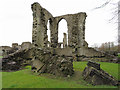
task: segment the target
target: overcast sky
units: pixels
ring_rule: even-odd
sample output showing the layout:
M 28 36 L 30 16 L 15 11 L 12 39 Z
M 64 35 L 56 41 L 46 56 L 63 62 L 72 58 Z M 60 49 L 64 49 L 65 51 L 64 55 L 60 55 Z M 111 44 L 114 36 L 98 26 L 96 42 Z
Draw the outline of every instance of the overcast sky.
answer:
M 111 3 L 106 6 L 106 7 L 98 9 L 93 9 L 100 6 L 109 0 L 1 0 L 0 3 L 0 46 L 6 46 L 4 45 L 11 46 L 12 43 L 16 43 L 21 44 L 22 42 L 29 41 L 31 42 L 32 40 L 32 25 L 33 19 L 32 15 L 31 4 L 35 2 L 39 2 L 40 3 L 42 7 L 46 8 L 53 16 L 59 16 L 67 14 L 72 14 L 80 12 L 86 12 L 87 14 L 86 23 L 85 38 L 89 45 L 90 46 L 94 46 L 92 45 L 96 44 L 100 45 L 101 43 L 108 42 L 117 42 L 117 32 L 118 32 L 117 28 L 117 24 L 114 22 L 109 23 L 109 21 L 114 15 L 113 13 L 114 11 L 117 6 L 112 4 L 117 2 L 120 0 L 111 0 Z M 60 23 L 59 30 L 63 30 L 62 33 L 66 31 L 64 29 L 66 25 L 63 20 Z M 63 36 L 61 35 L 63 34 L 59 35 L 59 38 Z M 62 24 L 61 24 L 62 22 L 64 23 Z

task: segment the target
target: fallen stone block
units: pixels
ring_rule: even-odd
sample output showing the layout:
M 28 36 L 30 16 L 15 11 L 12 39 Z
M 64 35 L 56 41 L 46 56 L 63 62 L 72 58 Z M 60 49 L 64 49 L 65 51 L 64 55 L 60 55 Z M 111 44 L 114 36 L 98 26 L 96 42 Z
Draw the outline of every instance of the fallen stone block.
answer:
M 52 51 L 41 49 L 34 49 L 34 54 L 33 52 L 34 56 L 33 54 L 34 57 L 32 61 L 33 61 L 32 66 L 32 71 L 39 73 L 39 74 L 44 73 L 48 73 L 53 74 L 59 76 L 65 76 L 65 77 L 69 75 L 70 76 L 72 76 L 73 72 L 74 74 L 72 60 L 69 59 L 71 58 L 68 58 L 65 56 L 54 55 L 50 52 Z
M 116 80 L 115 79 L 115 78 L 100 68 L 100 64 L 99 64 L 95 62 L 89 61 L 82 74 L 84 80 L 94 85 L 112 85 L 117 86 L 118 85 L 118 81 Z

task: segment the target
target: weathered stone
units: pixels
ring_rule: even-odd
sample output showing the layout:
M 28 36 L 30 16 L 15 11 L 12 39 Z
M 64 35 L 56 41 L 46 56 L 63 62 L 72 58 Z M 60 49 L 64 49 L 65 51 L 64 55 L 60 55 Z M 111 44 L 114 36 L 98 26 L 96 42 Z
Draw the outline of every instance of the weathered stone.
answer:
M 12 43 L 12 47 L 15 48 L 18 46 L 18 43 Z
M 63 39 L 63 48 L 66 48 L 67 46 L 67 34 L 65 33 L 63 33 L 64 38 Z
M 62 43 L 63 45 L 63 47 L 66 48 L 71 48 L 68 51 L 72 52 L 73 56 L 84 56 L 82 55 L 89 57 L 100 56 L 104 56 L 104 54 L 93 49 L 88 48 L 88 44 L 85 40 L 85 21 L 87 16 L 85 12 L 82 12 L 74 14 L 69 14 L 55 17 L 54 18 L 50 12 L 49 12 L 38 3 L 36 2 L 37 3 L 33 3 L 31 7 L 33 12 L 33 23 L 32 40 L 33 46 L 40 48 L 47 48 L 48 46 L 47 26 L 47 23 L 49 20 L 50 24 L 50 39 L 49 48 L 57 48 L 57 49 L 61 48 Z M 59 43 L 58 42 L 58 28 L 59 22 L 63 19 L 65 19 L 67 23 L 68 31 L 68 46 L 67 43 L 67 37 L 65 33 L 64 34 L 63 42 Z M 64 53 L 62 53 L 62 55 L 67 55 Z M 62 48 L 61 52 L 64 51 Z M 70 52 L 70 55 L 72 56 Z
M 114 86 L 118 85 L 118 81 L 109 74 L 103 70 L 101 69 L 100 68 L 100 64 L 93 62 L 89 61 L 87 65 L 89 66 L 86 66 L 82 74 L 84 79 L 85 80 L 94 85 L 114 85 Z
M 100 70 L 100 64 L 92 61 L 88 61 L 87 65 L 91 67 L 93 67 L 99 70 Z
M 70 60 L 70 58 L 65 57 L 67 56 L 63 56 L 53 55 L 50 51 L 50 50 L 34 48 L 34 53 L 33 55 L 35 56 L 33 62 L 32 66 L 32 70 L 39 73 L 39 74 L 42 73 L 50 73 L 55 75 L 62 76 L 72 75 L 74 73 L 73 68 L 72 60 Z
M 31 59 L 33 58 L 32 55 L 32 47 L 29 47 L 29 44 L 26 48 L 26 43 L 23 43 L 25 44 L 18 47 L 18 44 L 12 44 L 13 47 L 8 50 L 9 49 L 6 49 L 7 51 L 6 50 L 7 54 L 3 56 L 5 57 L 2 58 L 2 70 L 5 71 L 15 71 L 21 69 L 22 69 L 22 67 L 26 65 L 30 65 L 31 63 Z

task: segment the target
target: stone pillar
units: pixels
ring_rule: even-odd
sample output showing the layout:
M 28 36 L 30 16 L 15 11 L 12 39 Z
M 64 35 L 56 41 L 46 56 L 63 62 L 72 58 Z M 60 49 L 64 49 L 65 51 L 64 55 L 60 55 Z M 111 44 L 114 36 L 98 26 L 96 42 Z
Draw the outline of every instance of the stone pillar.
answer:
M 43 25 L 45 25 L 44 15 L 43 10 L 39 3 L 36 3 L 32 4 L 32 8 L 31 6 L 33 13 L 33 25 L 32 36 L 32 40 L 33 46 L 36 46 L 42 48 L 44 47 L 44 40 L 45 28 L 47 28 Z
M 57 24 L 56 19 L 53 19 L 53 21 L 50 25 L 51 33 L 51 46 L 52 48 L 56 48 L 58 44 L 58 30 L 57 26 L 58 28 Z
M 73 52 L 72 50 L 73 56 L 73 58 L 74 56 L 76 60 L 78 55 L 79 52 L 78 52 L 80 49 L 81 48 L 84 46 L 85 38 L 85 20 L 87 15 L 85 14 L 87 13 L 76 13 L 78 14 L 74 14 L 72 18 L 73 19 L 72 22 L 73 23 L 72 28 L 72 48 Z
M 85 20 L 87 16 L 86 13 L 79 13 L 78 16 L 78 48 L 80 48 L 84 46 L 85 38 Z
M 63 33 L 63 37 L 64 35 L 63 40 L 63 48 L 66 48 L 67 46 L 67 34 L 65 33 Z
M 77 50 L 76 54 L 77 52 L 77 56 L 82 55 L 83 51 L 84 53 L 84 48 L 88 46 L 88 45 L 85 41 L 85 21 L 87 16 L 86 13 L 80 13 L 77 15 L 78 21 L 78 38 L 77 36 L 78 40 L 78 45 Z

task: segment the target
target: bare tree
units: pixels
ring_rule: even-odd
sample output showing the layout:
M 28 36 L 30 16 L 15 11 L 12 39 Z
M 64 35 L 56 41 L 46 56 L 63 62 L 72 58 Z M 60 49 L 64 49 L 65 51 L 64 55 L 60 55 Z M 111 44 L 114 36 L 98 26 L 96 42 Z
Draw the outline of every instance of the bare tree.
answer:
M 102 8 L 109 4 L 111 1 L 112 0 L 108 0 L 110 1 L 107 1 L 101 5 L 93 9 L 97 9 Z
M 118 41 L 118 50 L 120 53 L 120 1 L 118 0 L 118 2 L 116 3 L 110 3 L 114 0 L 109 0 L 105 2 L 101 5 L 93 9 L 97 9 L 104 8 L 109 4 L 116 5 L 117 6 L 114 11 L 114 13 L 113 11 L 114 15 L 109 21 L 115 20 L 117 21 L 118 25 L 118 37 L 117 35 L 118 39 L 117 37 Z M 117 19 L 118 20 L 116 20 L 116 19 Z

